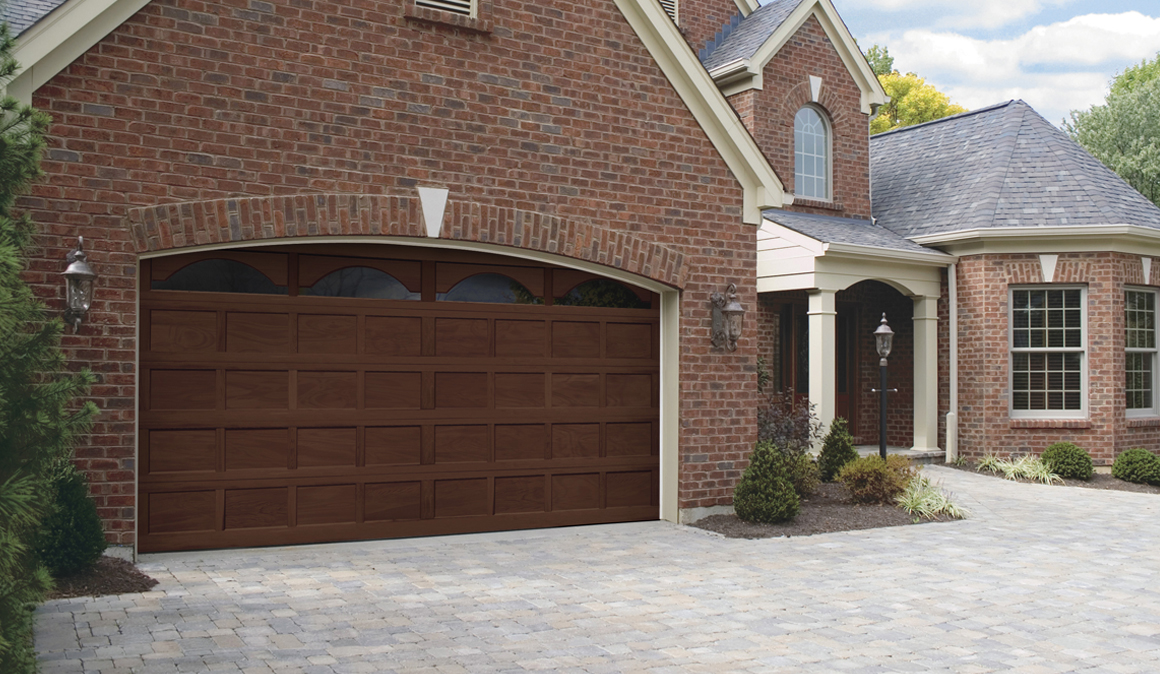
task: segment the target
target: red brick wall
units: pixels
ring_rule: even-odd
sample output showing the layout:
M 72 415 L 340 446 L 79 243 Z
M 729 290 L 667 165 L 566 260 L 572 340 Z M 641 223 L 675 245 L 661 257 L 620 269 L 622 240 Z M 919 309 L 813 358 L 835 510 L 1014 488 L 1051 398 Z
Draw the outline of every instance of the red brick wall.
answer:
M 1088 450 L 1097 464 L 1110 465 L 1116 454 L 1130 447 L 1143 446 L 1153 451 L 1160 450 L 1160 419 L 1130 420 L 1126 418 L 1124 384 L 1124 286 L 1144 284 L 1139 256 L 1105 252 L 1060 254 L 1056 269 L 1055 283 L 1086 286 L 1088 394 L 1089 418 L 1078 420 L 1033 420 L 1011 419 L 1009 411 L 1009 370 L 1008 335 L 1009 285 L 1022 284 L 1039 285 L 1042 279 L 1037 255 L 979 255 L 960 258 L 958 287 L 959 315 L 959 445 L 961 454 L 975 459 L 987 453 L 1006 455 L 1013 452 L 1040 453 L 1047 445 L 1059 441 L 1071 441 Z M 1151 284 L 1160 282 L 1154 273 Z
M 489 33 L 407 18 L 404 3 L 353 5 L 325 0 L 283 0 L 225 4 L 190 0 L 155 0 L 35 93 L 34 104 L 54 116 L 44 182 L 22 203 L 44 227 L 43 258 L 33 261 L 29 277 L 50 307 L 62 306 L 58 272 L 77 235 L 83 235 L 100 279 L 90 320 L 64 343 L 72 362 L 93 368 L 100 379 L 92 394 L 103 414 L 77 454 L 89 476 L 112 543 L 133 542 L 136 253 L 127 232 L 127 210 L 156 204 L 250 196 L 329 193 L 382 194 L 423 184 L 447 186 L 454 200 L 541 212 L 632 233 L 684 253 L 688 273 L 681 306 L 681 508 L 730 503 L 731 489 L 753 442 L 756 341 L 750 332 L 733 353 L 710 350 L 709 294 L 737 281 L 741 303 L 754 308 L 755 227 L 741 225 L 741 189 L 614 4 L 516 1 L 492 4 Z
M 832 204 L 800 199 L 788 210 L 846 217 L 870 218 L 869 163 L 869 117 L 861 112 L 861 92 L 816 19 L 810 18 L 770 61 L 763 72 L 763 88 L 734 95 L 729 100 L 769 160 L 788 191 L 794 191 L 794 118 L 798 110 L 810 101 L 809 75 L 823 79 L 818 105 L 828 113 L 832 136 Z

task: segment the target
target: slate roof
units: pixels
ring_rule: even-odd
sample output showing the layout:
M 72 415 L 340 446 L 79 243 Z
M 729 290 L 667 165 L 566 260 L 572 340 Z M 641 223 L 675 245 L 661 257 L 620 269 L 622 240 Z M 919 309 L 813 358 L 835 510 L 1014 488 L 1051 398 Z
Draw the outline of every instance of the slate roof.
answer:
M 10 0 L 6 2 L 0 2 L 0 21 L 8 22 L 11 35 L 18 36 L 41 19 L 63 4 L 66 0 Z
M 775 0 L 762 6 L 746 17 L 724 37 L 722 42 L 706 48 L 706 54 L 700 58 L 706 70 L 711 71 L 718 67 L 743 59 L 752 58 L 758 50 L 774 33 L 788 17 L 804 0 Z
M 826 243 L 844 243 L 900 251 L 929 253 L 938 252 L 915 243 L 868 220 L 791 212 L 773 209 L 762 212 L 765 218 L 811 238 Z
M 1160 229 L 1160 210 L 1020 99 L 871 137 L 872 211 L 877 223 L 905 238 L 983 228 L 1114 225 L 1127 224 Z

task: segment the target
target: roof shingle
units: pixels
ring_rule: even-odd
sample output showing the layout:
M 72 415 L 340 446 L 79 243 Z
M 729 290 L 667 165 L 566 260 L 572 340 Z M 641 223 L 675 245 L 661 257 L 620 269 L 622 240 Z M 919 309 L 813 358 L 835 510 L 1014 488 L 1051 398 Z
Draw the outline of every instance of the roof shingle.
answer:
M 788 17 L 804 0 L 775 0 L 760 7 L 743 20 L 726 36 L 721 44 L 707 50 L 707 54 L 700 59 L 708 72 L 738 60 L 753 58 L 758 50 L 777 30 Z
M 868 220 L 800 213 L 772 209 L 764 211 L 763 215 L 767 219 L 818 241 L 826 243 L 842 243 L 900 251 L 929 253 L 934 252 Z

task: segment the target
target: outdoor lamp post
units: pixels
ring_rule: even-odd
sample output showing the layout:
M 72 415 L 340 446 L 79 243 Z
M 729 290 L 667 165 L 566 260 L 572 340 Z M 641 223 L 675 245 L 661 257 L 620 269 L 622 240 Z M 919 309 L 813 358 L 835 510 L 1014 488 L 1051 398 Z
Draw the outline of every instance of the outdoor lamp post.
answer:
M 736 299 L 736 285 L 731 283 L 727 288 L 725 293 L 715 292 L 711 295 L 712 313 L 712 327 L 711 340 L 714 347 L 735 351 L 737 347 L 737 342 L 742 333 L 744 309 Z
M 885 460 L 887 453 L 887 384 L 888 380 L 887 367 L 888 363 L 887 359 L 891 351 L 894 333 L 888 324 L 885 313 L 883 313 L 880 324 L 874 333 L 877 353 L 880 357 L 880 387 L 878 391 L 880 395 L 880 456 Z
M 90 308 L 93 296 L 93 283 L 97 276 L 88 263 L 86 255 L 83 250 L 83 237 L 78 237 L 77 247 L 67 255 L 66 259 L 69 263 L 66 269 L 62 274 L 66 282 L 66 308 L 64 314 L 64 320 L 74 326 L 74 333 L 78 331 L 80 325 Z

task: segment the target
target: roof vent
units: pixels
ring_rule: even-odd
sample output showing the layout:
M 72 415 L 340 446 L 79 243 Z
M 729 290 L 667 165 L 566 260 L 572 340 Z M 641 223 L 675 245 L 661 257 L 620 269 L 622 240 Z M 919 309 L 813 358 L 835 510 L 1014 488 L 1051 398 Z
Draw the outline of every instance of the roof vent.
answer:
M 473 10 L 474 0 L 415 0 L 415 6 L 453 13 L 466 16 L 473 16 Z
M 675 22 L 677 22 L 677 8 L 678 0 L 660 0 L 660 4 L 668 16 Z

